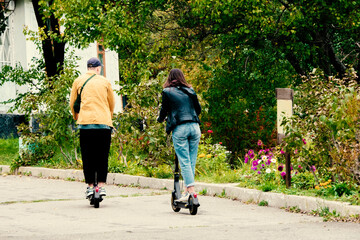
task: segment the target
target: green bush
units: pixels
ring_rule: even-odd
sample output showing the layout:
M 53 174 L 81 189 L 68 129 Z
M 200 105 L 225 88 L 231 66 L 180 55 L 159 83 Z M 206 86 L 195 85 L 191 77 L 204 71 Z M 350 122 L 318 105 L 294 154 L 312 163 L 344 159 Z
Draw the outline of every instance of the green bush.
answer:
M 275 183 L 270 182 L 266 182 L 264 183 L 260 186 L 260 187 L 263 192 L 268 192 L 273 190 L 277 188 L 277 185 L 273 184 Z
M 196 167 L 196 175 L 201 176 L 221 175 L 226 172 L 230 171 L 230 166 L 228 162 L 228 157 L 230 156 L 230 152 L 226 148 L 226 147 L 219 143 L 213 144 L 212 143 L 211 133 L 204 133 L 201 138 L 198 151 L 198 155 Z
M 0 73 L 0 84 L 7 82 L 13 82 L 20 86 L 24 85 L 28 87 L 28 91 L 19 95 L 14 99 L 10 99 L 4 103 L 10 103 L 14 104 L 10 111 L 17 111 L 24 114 L 29 120 L 32 116 L 39 125 L 39 129 L 35 130 L 30 128 L 30 126 L 23 124 L 18 127 L 19 131 L 28 151 L 23 152 L 23 157 L 15 162 L 12 166 L 35 164 L 41 160 L 45 163 L 52 158 L 56 152 L 60 152 L 69 165 L 73 166 L 77 166 L 79 146 L 79 142 L 76 129 L 73 128 L 74 122 L 69 107 L 69 94 L 73 82 L 79 73 L 76 69 L 77 65 L 76 60 L 78 59 L 73 52 L 68 52 L 67 57 L 64 62 L 64 70 L 58 75 L 50 78 L 46 76 L 46 73 L 43 59 L 33 59 L 28 71 L 24 69 L 19 65 L 14 67 L 8 66 L 3 67 Z
M 358 127 L 360 123 L 360 88 L 356 81 L 356 75 L 353 71 L 349 71 L 342 79 L 331 77 L 325 77 L 323 73 L 314 71 L 309 78 L 305 78 L 302 85 L 300 85 L 295 94 L 294 116 L 289 120 L 284 120 L 285 130 L 287 136 L 285 149 L 292 154 L 292 161 L 297 162 L 309 167 L 316 165 L 320 175 L 328 176 L 337 178 L 342 182 L 347 181 L 360 183 L 360 167 L 359 158 L 360 154 L 359 150 L 360 131 Z
M 216 142 L 222 141 L 232 154 L 229 163 L 234 166 L 238 165 L 238 157 L 242 155 L 242 150 L 251 148 L 256 143 L 258 139 L 263 139 L 266 145 L 272 145 L 274 142 L 274 133 L 276 125 L 276 99 L 274 95 L 275 88 L 286 87 L 297 78 L 290 77 L 292 69 L 288 62 L 276 59 L 275 54 L 272 50 L 263 50 L 257 51 L 252 48 L 239 48 L 232 45 L 233 48 L 225 46 L 228 50 L 221 53 L 220 57 L 225 61 L 213 70 L 213 76 L 209 81 L 209 89 L 203 93 L 206 104 L 207 113 L 205 112 L 202 120 L 210 125 L 204 130 L 210 129 L 214 131 L 213 140 Z
M 163 165 L 161 165 L 157 167 L 153 168 L 153 176 L 157 178 L 165 179 L 172 178 L 173 176 L 173 171 L 169 165 L 161 164 Z
M 150 76 L 145 72 L 139 84 L 132 86 L 127 86 L 123 89 L 132 89 L 121 93 L 128 96 L 127 105 L 123 113 L 117 115 L 114 120 L 114 124 L 116 131 L 112 140 L 112 147 L 115 154 L 121 158 L 125 156 L 128 162 L 142 165 L 146 167 L 151 166 L 155 167 L 162 164 L 169 164 L 173 162 L 174 156 L 174 151 L 171 142 L 171 138 L 165 134 L 165 123 L 161 124 L 156 121 L 159 112 L 161 95 L 162 89 L 161 84 L 164 80 L 164 75 L 157 76 L 158 78 L 149 80 Z
M 23 144 L 24 145 L 20 150 L 20 156 L 23 161 L 24 165 L 34 165 L 38 163 L 40 161 L 49 159 L 53 157 L 55 153 L 54 145 L 54 139 L 50 136 L 43 136 L 35 134 L 32 134 L 31 137 L 24 139 Z
M 354 189 L 351 184 L 344 182 L 336 184 L 335 185 L 333 188 L 330 188 L 334 191 L 334 195 L 340 197 L 344 195 L 344 194 L 348 196 L 352 194 Z
M 297 189 L 310 189 L 315 187 L 316 183 L 314 176 L 311 172 L 301 172 L 292 177 L 292 186 Z
M 115 158 L 110 157 L 109 160 L 108 167 L 108 171 L 112 173 L 124 173 L 126 170 L 126 166 L 121 162 L 117 159 Z

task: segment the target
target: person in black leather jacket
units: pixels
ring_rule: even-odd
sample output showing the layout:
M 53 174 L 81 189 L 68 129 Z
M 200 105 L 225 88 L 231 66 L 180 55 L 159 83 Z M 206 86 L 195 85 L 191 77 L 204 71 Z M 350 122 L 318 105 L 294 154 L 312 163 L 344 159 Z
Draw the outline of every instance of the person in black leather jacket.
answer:
M 179 201 L 187 200 L 189 193 L 195 192 L 194 186 L 195 184 L 194 179 L 198 148 L 201 134 L 199 125 L 200 121 L 198 116 L 201 112 L 201 108 L 196 93 L 186 81 L 184 75 L 180 69 L 172 69 L 164 85 L 163 84 L 164 89 L 162 93 L 162 107 L 158 118 L 158 122 L 163 122 L 166 118 L 166 131 L 168 134 L 172 131 L 172 137 L 175 151 L 179 160 L 181 171 L 184 181 L 186 187 L 183 196 Z

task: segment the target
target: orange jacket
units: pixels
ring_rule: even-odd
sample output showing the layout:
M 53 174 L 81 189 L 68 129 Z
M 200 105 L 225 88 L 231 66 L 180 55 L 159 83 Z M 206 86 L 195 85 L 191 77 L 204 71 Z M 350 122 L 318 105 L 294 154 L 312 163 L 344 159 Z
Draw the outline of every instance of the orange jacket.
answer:
M 86 74 L 82 75 L 75 80 L 72 86 L 72 90 L 70 96 L 70 105 L 71 111 L 75 120 L 77 120 L 77 124 L 85 125 L 88 124 L 104 124 L 113 127 L 112 122 L 112 118 L 114 110 L 115 104 L 115 100 L 114 93 L 110 81 L 101 75 L 97 75 L 90 79 L 84 87 L 81 96 L 81 106 L 79 114 L 74 112 L 73 105 L 82 87 L 86 80 L 97 72 L 89 70 Z

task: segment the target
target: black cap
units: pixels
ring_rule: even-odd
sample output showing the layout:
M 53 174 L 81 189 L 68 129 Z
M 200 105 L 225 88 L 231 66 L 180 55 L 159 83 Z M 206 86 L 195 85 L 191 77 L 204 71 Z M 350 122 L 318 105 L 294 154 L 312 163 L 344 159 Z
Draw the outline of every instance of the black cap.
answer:
M 94 58 L 90 58 L 87 62 L 87 67 L 90 68 L 94 67 L 103 66 L 98 58 L 92 57 Z

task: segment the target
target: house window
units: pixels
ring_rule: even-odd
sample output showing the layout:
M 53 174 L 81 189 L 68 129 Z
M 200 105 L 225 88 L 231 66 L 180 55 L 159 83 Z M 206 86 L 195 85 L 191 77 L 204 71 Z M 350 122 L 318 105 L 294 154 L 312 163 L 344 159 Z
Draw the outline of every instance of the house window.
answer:
M 106 69 L 105 54 L 105 50 L 103 46 L 104 45 L 102 45 L 98 43 L 97 44 L 97 52 L 98 58 L 102 64 L 103 66 L 103 67 L 100 74 L 104 76 L 105 78 L 106 76 Z
M 12 65 L 12 56 L 11 51 L 12 53 L 10 34 L 9 28 L 7 27 L 4 32 L 0 35 L 0 68 L 5 65 Z

